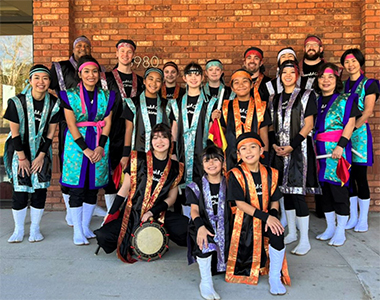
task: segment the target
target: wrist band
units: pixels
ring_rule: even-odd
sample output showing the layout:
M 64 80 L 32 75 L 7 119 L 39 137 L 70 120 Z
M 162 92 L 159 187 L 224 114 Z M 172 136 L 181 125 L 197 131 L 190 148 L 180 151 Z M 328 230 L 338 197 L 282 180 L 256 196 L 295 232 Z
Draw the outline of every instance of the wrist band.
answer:
M 341 136 L 337 145 L 343 148 L 345 148 L 347 145 L 349 140 L 346 138 L 342 136 Z
M 274 208 L 272 208 L 271 210 L 270 208 L 269 215 L 276 217 L 278 220 L 278 210 Z
M 86 150 L 88 147 L 84 140 L 82 136 L 81 137 L 75 140 L 76 144 L 80 147 L 82 151 Z
M 129 157 L 130 155 L 131 150 L 131 146 L 124 146 L 123 151 L 123 157 Z
M 168 208 L 168 204 L 164 201 L 162 201 L 162 202 L 156 205 L 149 210 L 152 212 L 153 216 L 155 216 L 162 212 L 167 210 Z
M 290 146 L 294 149 L 295 149 L 302 143 L 305 138 L 306 137 L 304 137 L 300 134 L 298 133 L 293 139 L 291 143 L 290 142 Z
M 19 135 L 13 138 L 12 139 L 13 144 L 16 151 L 23 151 L 22 141 L 21 140 L 21 136 Z
M 173 141 L 173 149 L 172 154 L 177 154 L 177 142 L 175 141 Z
M 104 148 L 108 139 L 108 136 L 104 135 L 101 135 L 99 141 L 99 146 Z
M 40 148 L 40 152 L 47 153 L 48 150 L 52 143 L 52 139 L 46 138 L 45 141 Z
M 193 221 L 197 230 L 204 225 L 203 221 L 199 216 L 197 217 L 193 220 Z
M 265 222 L 266 222 L 269 216 L 269 214 L 262 211 L 258 209 L 255 209 L 255 211 L 253 215 L 253 217 L 257 218 Z
M 25 161 L 27 158 L 26 157 L 22 159 L 19 158 L 18 161 Z

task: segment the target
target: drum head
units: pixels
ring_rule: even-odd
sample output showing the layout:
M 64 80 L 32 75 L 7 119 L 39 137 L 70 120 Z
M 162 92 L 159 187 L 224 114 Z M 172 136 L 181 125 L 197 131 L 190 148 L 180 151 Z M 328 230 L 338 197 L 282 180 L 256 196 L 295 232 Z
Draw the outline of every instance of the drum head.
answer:
M 144 260 L 154 260 L 159 258 L 166 252 L 169 239 L 164 228 L 159 224 L 155 222 L 148 222 L 137 228 L 132 239 L 132 246 L 135 253 L 138 257 Z

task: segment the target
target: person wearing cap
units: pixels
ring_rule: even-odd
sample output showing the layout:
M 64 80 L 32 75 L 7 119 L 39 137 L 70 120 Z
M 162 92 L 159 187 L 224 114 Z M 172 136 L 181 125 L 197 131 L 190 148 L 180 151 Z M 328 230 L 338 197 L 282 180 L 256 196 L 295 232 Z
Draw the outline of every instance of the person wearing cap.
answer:
M 316 152 L 318 156 L 325 156 L 318 159 L 319 169 L 318 174 L 318 178 L 322 188 L 323 197 L 321 197 L 323 210 L 325 215 L 327 226 L 326 230 L 315 238 L 324 241 L 329 240 L 328 244 L 332 246 L 342 246 L 346 239 L 345 234 L 345 230 L 349 216 L 349 191 L 348 187 L 349 175 L 349 165 L 352 161 L 351 144 L 350 138 L 355 127 L 355 121 L 361 114 L 356 104 L 358 95 L 353 93 L 351 94 L 339 94 L 343 87 L 338 68 L 335 64 L 329 63 L 325 63 L 321 67 L 314 84 L 314 88 L 317 93 L 322 95 L 317 99 L 318 107 L 318 113 L 316 121 L 314 138 L 316 142 Z
M 132 240 L 133 234 L 139 226 L 152 218 L 164 226 L 168 233 L 170 239 L 180 246 L 187 246 L 187 230 L 188 218 L 169 210 L 168 207 L 172 206 L 176 199 L 178 191 L 178 185 L 181 180 L 184 169 L 183 164 L 170 158 L 170 151 L 172 135 L 170 126 L 160 123 L 153 126 L 150 135 L 150 149 L 146 152 L 131 151 L 130 162 L 126 169 L 123 183 L 101 228 L 94 231 L 99 245 L 107 254 L 117 250 L 117 258 L 126 263 L 133 263 L 137 261 L 132 256 Z
M 239 69 L 232 74 L 230 83 L 232 90 L 237 97 L 231 101 L 225 100 L 222 107 L 222 116 L 220 119 L 221 126 L 225 129 L 226 140 L 228 145 L 226 151 L 226 162 L 227 170 L 233 169 L 238 162 L 236 143 L 237 138 L 244 132 L 255 132 L 259 134 L 262 139 L 268 144 L 268 126 L 271 125 L 269 114 L 266 108 L 267 106 L 265 101 L 261 101 L 261 97 L 253 98 L 250 93 L 253 85 L 250 73 L 244 69 Z M 268 158 L 268 147 L 266 146 L 265 151 Z M 212 117 L 215 117 L 214 112 Z
M 77 66 L 79 58 L 85 55 L 91 55 L 91 41 L 85 36 L 78 36 L 73 43 L 73 52 L 69 59 L 64 61 L 53 62 L 50 70 L 51 78 L 50 89 L 54 90 L 58 96 L 60 91 L 64 91 L 68 89 L 76 87 L 79 83 L 79 79 L 77 75 Z M 62 155 L 64 147 L 64 136 L 67 126 L 65 118 L 62 118 L 59 124 L 58 146 L 59 154 L 60 168 L 62 172 Z M 66 209 L 66 215 L 65 220 L 69 226 L 73 226 L 73 224 L 69 208 L 69 192 L 67 187 L 61 186 L 62 195 Z M 106 215 L 105 214 L 104 210 L 98 206 L 96 206 L 95 214 L 102 216 Z
M 144 81 L 145 89 L 137 98 L 135 102 L 136 106 L 136 110 L 135 113 L 131 110 L 129 106 L 126 106 L 121 117 L 125 119 L 127 123 L 131 123 L 133 126 L 133 136 L 129 141 L 126 133 L 124 144 L 125 150 L 130 144 L 134 145 L 133 150 L 144 152 L 149 151 L 150 136 L 151 130 L 153 126 L 159 123 L 170 124 L 166 111 L 166 106 L 167 102 L 166 99 L 161 98 L 159 94 L 163 81 L 163 73 L 161 69 L 152 67 L 147 69 L 144 74 Z M 129 153 L 124 150 L 123 157 L 129 157 Z
M 274 110 L 272 109 L 273 103 L 273 99 L 275 95 L 281 93 L 283 90 L 283 88 L 280 77 L 278 76 L 280 66 L 284 61 L 289 60 L 293 60 L 297 62 L 297 57 L 295 52 L 292 47 L 285 47 L 280 50 L 277 55 L 277 68 L 276 77 L 266 83 L 266 87 L 268 91 L 269 96 L 268 103 L 268 108 L 270 112 Z M 279 201 L 280 205 L 281 215 L 281 222 L 284 227 L 287 227 L 287 222 L 284 203 L 284 199 L 282 197 Z M 297 85 L 300 85 L 300 77 L 297 82 Z M 270 141 L 269 145 L 273 144 L 273 141 Z M 273 120 L 273 116 L 271 114 L 271 120 Z
M 164 79 L 164 83 L 161 89 L 161 97 L 167 100 L 168 104 L 167 105 L 167 113 L 169 116 L 171 112 L 173 112 L 175 119 L 178 120 L 178 113 L 179 115 L 178 106 L 178 102 L 186 92 L 186 90 L 180 86 L 177 80 L 180 74 L 177 64 L 173 60 L 165 63 L 163 67 Z
M 8 106 L 3 117 L 10 122 L 10 133 L 5 143 L 4 154 L 4 163 L 7 174 L 12 181 L 13 186 L 12 203 L 12 211 L 15 227 L 13 234 L 8 240 L 9 243 L 23 242 L 24 232 L 24 227 L 29 195 L 31 196 L 30 213 L 31 220 L 29 242 L 38 242 L 44 239 L 40 231 L 40 223 L 44 210 L 48 188 L 50 184 L 52 169 L 52 151 L 51 146 L 55 131 L 61 117 L 61 112 L 57 98 L 48 93 L 50 82 L 50 70 L 43 65 L 35 65 L 29 71 L 29 84 L 22 93 L 8 99 Z
M 273 99 L 274 95 L 282 92 L 283 91 L 283 87 L 281 83 L 281 81 L 278 75 L 279 75 L 279 69 L 282 63 L 287 60 L 293 60 L 297 62 L 298 65 L 298 62 L 297 57 L 295 52 L 293 48 L 291 47 L 285 47 L 287 48 L 283 48 L 278 52 L 277 57 L 277 68 L 276 77 L 266 83 L 266 87 L 267 87 L 270 98 L 269 99 L 269 104 Z
M 359 96 L 357 104 L 359 109 L 362 113 L 361 117 L 356 120 L 355 129 L 351 137 L 352 147 L 362 155 L 361 158 L 353 152 L 350 182 L 350 218 L 345 229 L 350 229 L 354 228 L 354 232 L 366 232 L 368 229 L 368 214 L 370 202 L 370 192 L 367 177 L 367 167 L 373 165 L 373 151 L 372 136 L 368 120 L 373 113 L 374 106 L 379 96 L 379 80 L 366 78 L 361 68 L 364 66 L 365 60 L 364 56 L 359 49 L 352 48 L 345 51 L 341 57 L 340 61 L 345 70 L 349 74 L 349 78 L 343 83 L 345 93 L 355 93 Z M 358 219 L 358 202 L 360 209 L 360 214 Z
M 323 46 L 322 41 L 318 36 L 314 35 L 308 35 L 304 41 L 304 53 L 303 60 L 299 63 L 300 68 L 301 80 L 301 88 L 312 89 L 314 81 L 318 73 L 320 66 L 325 62 L 323 58 L 324 50 Z
M 221 96 L 223 100 L 229 98 L 231 91 L 230 87 L 226 86 L 224 82 L 224 74 L 223 65 L 221 61 L 217 59 L 213 59 L 206 62 L 205 68 L 205 74 L 207 78 L 207 81 L 203 88 L 206 96 L 209 101 L 212 98 L 220 99 Z M 221 95 L 223 88 L 224 88 L 223 94 Z
M 230 222 L 231 209 L 226 200 L 226 179 L 223 174 L 224 152 L 212 143 L 203 150 L 202 157 L 202 161 L 204 172 L 202 179 L 198 182 L 193 182 L 186 186 L 186 192 L 187 204 L 191 205 L 191 220 L 189 224 L 189 230 L 190 242 L 188 245 L 188 261 L 190 265 L 197 260 L 200 271 L 201 278 L 200 289 L 201 296 L 205 299 L 220 299 L 220 297 L 214 288 L 212 280 L 212 275 L 226 271 L 226 264 L 228 256 L 231 229 Z
M 118 62 L 112 71 L 106 73 L 108 89 L 114 91 L 116 95 L 114 105 L 112 111 L 112 124 L 109 137 L 110 141 L 110 156 L 111 172 L 114 172 L 120 162 L 121 169 L 125 170 L 128 160 L 128 156 L 123 156 L 125 134 L 128 140 L 132 137 L 133 123 L 120 118 L 125 107 L 128 106 L 130 110 L 135 112 L 136 108 L 134 102 L 144 89 L 143 78 L 132 71 L 132 64 L 136 49 L 135 43 L 132 40 L 122 39 L 116 43 L 116 55 Z M 110 180 L 109 184 L 105 189 L 105 201 L 108 212 L 117 193 L 117 188 L 113 180 Z
M 288 234 L 285 238 L 285 244 L 289 244 L 297 241 L 296 220 L 300 231 L 300 238 L 297 246 L 291 250 L 291 254 L 302 255 L 307 254 L 311 248 L 308 235 L 309 229 L 309 212 L 305 197 L 306 193 L 317 194 L 321 193 L 317 178 L 316 161 L 312 139 L 309 135 L 313 129 L 314 123 L 314 117 L 317 113 L 317 109 L 315 95 L 312 90 L 304 90 L 297 87 L 297 81 L 299 77 L 299 71 L 297 62 L 293 60 L 286 60 L 280 65 L 279 72 L 279 77 L 284 90 L 281 93 L 274 96 L 271 114 L 273 117 L 273 126 L 270 128 L 272 154 L 273 159 L 272 166 L 279 170 L 279 187 L 284 196 L 285 208 L 288 226 Z
M 253 132 L 246 132 L 239 136 L 236 142 L 237 151 L 243 162 L 229 172 L 227 195 L 227 201 L 236 202 L 237 208 L 234 221 L 226 273 L 226 282 L 257 285 L 259 274 L 269 274 L 270 293 L 276 295 L 282 295 L 286 293 L 286 289 L 281 280 L 286 284 L 290 285 L 290 279 L 285 258 L 284 229 L 278 217 L 279 201 L 282 195 L 278 187 L 278 170 L 260 164 L 259 160 L 264 151 L 264 143 L 258 134 Z M 268 268 L 268 257 L 269 259 L 269 271 Z
M 250 47 L 245 51 L 244 56 L 244 61 L 243 66 L 246 70 L 252 74 L 253 87 L 251 92 L 253 97 L 257 98 L 254 89 L 258 90 L 262 101 L 268 101 L 269 96 L 268 92 L 266 88 L 266 83 L 272 79 L 264 74 L 265 70 L 263 63 L 264 56 L 264 52 L 260 48 L 254 47 Z
M 177 127 L 177 136 L 174 137 L 176 143 L 178 160 L 185 164 L 185 168 L 184 179 L 185 183 L 180 186 L 180 193 L 175 206 L 176 211 L 180 211 L 180 205 L 182 205 L 183 214 L 190 218 L 190 207 L 185 205 L 186 201 L 184 192 L 186 185 L 193 181 L 197 181 L 201 179 L 203 175 L 202 162 L 202 151 L 207 144 L 208 132 L 210 122 L 211 114 L 217 103 L 217 99 L 215 98 L 208 102 L 203 92 L 201 87 L 203 79 L 203 72 L 202 68 L 199 64 L 192 62 L 185 66 L 183 80 L 185 80 L 187 92 L 178 102 L 179 108 L 179 114 L 178 121 L 173 121 L 173 128 Z
M 107 186 L 110 179 L 109 172 L 109 141 L 108 137 L 111 127 L 112 111 L 115 95 L 114 91 L 104 90 L 99 86 L 100 76 L 100 67 L 97 61 L 91 56 L 85 55 L 78 60 L 78 68 L 79 86 L 60 92 L 60 97 L 68 128 L 65 130 L 62 174 L 60 180 L 61 185 L 69 188 L 69 202 L 74 231 L 73 241 L 75 245 L 89 245 L 89 239 L 96 237 L 89 227 L 96 204 L 98 190 Z
M 79 36 L 73 43 L 73 50 L 72 54 L 68 60 L 56 62 L 53 62 L 51 68 L 51 78 L 50 88 L 56 91 L 57 95 L 59 94 L 59 91 L 64 90 L 71 88 L 76 87 L 79 82 L 76 75 L 77 69 L 77 65 L 79 58 L 85 55 L 91 55 L 91 43 L 89 39 L 84 36 Z

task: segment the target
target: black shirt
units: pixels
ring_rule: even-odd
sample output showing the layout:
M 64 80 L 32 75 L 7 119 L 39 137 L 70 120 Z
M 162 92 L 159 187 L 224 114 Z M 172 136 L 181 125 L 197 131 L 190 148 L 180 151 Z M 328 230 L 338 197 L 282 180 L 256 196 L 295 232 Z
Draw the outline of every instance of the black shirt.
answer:
M 168 162 L 169 157 L 163 160 L 161 160 L 157 159 L 153 154 L 153 179 L 152 183 L 151 194 L 155 191 L 154 190 L 163 174 L 163 173 Z M 129 163 L 126 169 L 125 173 L 131 174 L 130 165 L 130 163 Z
M 212 204 L 214 215 L 218 214 L 217 213 L 217 210 L 219 198 L 220 183 L 215 184 L 211 183 L 209 183 L 210 189 L 210 193 Z M 194 204 L 199 206 L 199 200 L 192 191 L 187 197 L 186 204 L 187 204 L 189 205 Z
M 303 60 L 303 73 L 304 73 L 303 77 L 316 77 L 319 68 L 324 62 L 321 60 L 318 64 L 314 65 L 307 65 Z
M 192 122 L 192 120 L 195 110 L 199 96 L 199 95 L 197 96 L 187 96 L 187 110 L 188 122 L 189 122 L 188 126 L 190 127 Z
M 13 101 L 8 101 L 8 106 L 4 115 L 3 118 L 15 123 L 19 124 L 19 118 L 15 104 Z M 35 126 L 36 130 L 38 130 L 44 105 L 44 100 L 39 100 L 41 101 L 35 100 L 33 97 L 34 114 L 35 120 Z M 61 116 L 60 112 L 54 115 L 49 123 L 54 124 L 59 123 Z
M 310 93 L 309 99 L 306 106 L 304 118 L 305 118 L 311 115 L 316 115 L 318 112 L 317 104 L 316 103 L 315 95 L 312 91 L 312 93 Z M 290 97 L 291 97 L 291 93 L 287 93 L 283 92 L 282 97 L 282 116 L 284 117 L 286 109 L 288 105 Z
M 246 201 L 246 198 L 243 189 L 236 178 L 235 175 L 231 172 L 229 177 L 227 193 L 227 201 Z M 260 205 L 262 206 L 262 185 L 261 176 L 259 172 L 251 172 L 255 184 L 256 190 L 259 200 Z M 270 201 L 278 201 L 282 196 L 282 194 L 277 186 L 272 196 L 270 196 Z
M 133 78 L 132 73 L 130 74 L 126 74 L 119 71 L 118 72 L 119 74 L 125 90 L 127 97 L 131 97 L 130 96 L 132 90 Z
M 210 92 L 210 96 L 213 97 L 217 98 L 218 97 L 219 87 L 215 88 L 213 87 L 209 87 Z
M 175 89 L 175 85 L 174 87 L 166 87 L 166 99 L 169 100 L 173 99 Z
M 157 114 L 157 98 L 153 98 L 145 97 L 146 101 L 147 109 L 149 117 L 150 123 L 151 124 L 156 124 Z M 121 116 L 122 118 L 126 119 L 131 122 L 133 122 L 133 119 L 134 115 L 132 111 L 130 109 L 128 105 L 127 105 L 124 110 Z
M 247 113 L 248 111 L 249 101 L 239 101 L 239 107 L 240 111 L 241 121 L 245 124 Z M 268 110 L 266 110 L 264 114 L 264 119 L 262 123 L 260 124 L 260 128 L 262 128 L 266 126 L 270 126 L 272 124 L 270 116 Z M 226 128 L 226 123 L 223 116 L 222 116 L 220 120 L 221 126 L 225 128 Z

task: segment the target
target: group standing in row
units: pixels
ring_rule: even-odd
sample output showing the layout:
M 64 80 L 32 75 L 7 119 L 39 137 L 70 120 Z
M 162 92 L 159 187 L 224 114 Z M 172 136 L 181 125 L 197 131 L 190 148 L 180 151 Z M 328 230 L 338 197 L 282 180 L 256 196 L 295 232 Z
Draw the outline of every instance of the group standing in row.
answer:
M 372 138 L 368 122 L 379 93 L 379 81 L 363 76 L 364 55 L 357 49 L 349 49 L 341 57 L 342 66 L 349 73 L 349 79 L 342 84 L 339 67 L 324 61 L 322 41 L 316 36 L 309 36 L 305 39 L 303 60 L 299 63 L 293 49 L 289 47 L 279 50 L 277 76 L 272 80 L 264 74 L 263 51 L 256 47 L 248 48 L 244 54 L 243 68 L 232 73 L 229 88 L 224 82 L 222 62 L 216 59 L 207 62 L 204 71 L 198 63 L 190 63 L 183 70 L 186 90 L 177 83 L 180 72 L 175 62 L 167 62 L 162 69 L 149 67 L 141 78 L 131 69 L 137 45 L 131 40 L 121 40 L 115 45 L 118 63 L 111 72 L 106 72 L 91 55 L 91 42 L 83 35 L 74 41 L 73 54 L 68 61 L 53 63 L 51 70 L 41 65 L 34 66 L 29 73 L 30 85 L 21 94 L 10 99 L 4 118 L 10 121 L 11 133 L 5 148 L 5 165 L 14 187 L 12 206 L 15 228 L 10 243 L 23 241 L 28 194 L 32 194 L 30 242 L 41 241 L 43 237 L 39 228 L 51 175 L 51 142 L 59 122 L 59 152 L 62 175 L 60 181 L 67 210 L 66 222 L 74 228 L 74 245 L 89 245 L 89 240 L 96 237 L 100 246 L 108 253 L 117 249 L 118 257 L 125 262 L 133 262 L 130 237 L 138 225 L 152 217 L 165 225 L 172 240 L 179 245 L 189 247 L 189 262 L 197 260 L 201 273 L 201 295 L 207 299 L 220 299 L 212 286 L 211 272 L 226 272 L 226 281 L 257 284 L 258 274 L 269 274 L 271 294 L 283 294 L 287 291 L 281 282 L 290 283 L 284 254 L 286 245 L 298 241 L 297 226 L 301 234 L 298 243 L 290 252 L 303 256 L 310 251 L 309 232 L 309 212 L 305 199 L 306 194 L 324 195 L 316 198 L 317 210 L 323 210 L 328 228 L 316 238 L 329 241 L 329 245 L 340 246 L 345 242 L 345 228 L 363 232 L 369 230 L 367 220 L 370 198 L 367 179 L 367 167 L 373 164 Z M 107 212 L 104 225 L 94 232 L 90 229 L 90 221 L 96 207 L 98 191 L 104 187 Z M 215 121 L 219 121 L 227 142 L 225 152 L 215 146 L 208 145 L 209 129 Z M 48 87 L 56 91 L 58 99 L 48 93 Z M 125 173 L 122 185 L 117 174 Z M 284 228 L 287 224 L 289 233 L 284 237 Z M 59 106 L 63 109 L 64 118 L 60 117 Z M 208 82 L 203 86 L 204 72 Z M 188 232 L 192 242 L 188 244 Z

